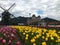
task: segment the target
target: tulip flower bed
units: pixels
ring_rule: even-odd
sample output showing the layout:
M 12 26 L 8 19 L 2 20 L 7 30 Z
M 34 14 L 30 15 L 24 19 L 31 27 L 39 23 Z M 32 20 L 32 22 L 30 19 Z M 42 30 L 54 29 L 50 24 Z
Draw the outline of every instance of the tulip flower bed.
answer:
M 57 29 L 53 29 L 39 28 L 27 26 L 6 26 L 8 27 L 4 27 L 0 29 L 0 45 L 60 45 L 60 31 L 55 30 Z
M 21 45 L 19 38 L 16 32 L 17 32 L 15 28 L 10 27 L 6 26 L 8 27 L 4 27 L 0 29 L 0 45 Z
M 23 44 L 21 45 L 60 45 L 60 31 L 58 31 L 55 29 L 51 29 L 39 28 L 27 26 L 10 26 L 17 29 L 17 34 L 19 35 L 20 39 Z

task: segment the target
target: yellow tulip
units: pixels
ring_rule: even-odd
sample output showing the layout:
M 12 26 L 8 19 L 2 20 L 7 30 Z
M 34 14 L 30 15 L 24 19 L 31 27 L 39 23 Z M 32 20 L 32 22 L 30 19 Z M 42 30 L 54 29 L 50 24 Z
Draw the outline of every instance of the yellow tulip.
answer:
M 26 34 L 27 37 L 30 35 Z
M 38 37 L 34 36 L 34 40 L 35 39 Z
M 28 37 L 25 37 L 26 40 L 28 40 Z
M 41 35 L 36 35 L 37 38 L 41 37 L 39 36 Z
M 25 35 L 25 32 L 22 34 Z
M 33 43 L 33 45 L 36 45 L 36 43 Z
M 44 36 L 42 36 L 42 39 L 44 39 Z
M 46 42 L 42 42 L 42 45 L 46 45 Z
M 48 39 L 49 38 L 45 38 L 46 42 Z
M 35 40 L 34 38 L 32 39 L 31 40 L 32 43 L 36 41 Z
M 52 38 L 51 36 L 51 40 L 54 40 L 53 36 Z

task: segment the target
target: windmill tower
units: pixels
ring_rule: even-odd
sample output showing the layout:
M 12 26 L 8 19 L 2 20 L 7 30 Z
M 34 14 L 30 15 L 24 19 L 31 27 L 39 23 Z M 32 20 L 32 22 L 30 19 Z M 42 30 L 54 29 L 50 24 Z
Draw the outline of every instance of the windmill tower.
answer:
M 13 15 L 8 11 L 15 5 L 15 3 L 8 9 L 4 9 L 4 8 L 0 6 L 0 8 L 4 10 L 4 11 L 1 16 L 2 18 L 1 24 L 2 23 L 4 25 L 10 25 L 11 21 L 10 23 L 11 16 L 15 16 Z

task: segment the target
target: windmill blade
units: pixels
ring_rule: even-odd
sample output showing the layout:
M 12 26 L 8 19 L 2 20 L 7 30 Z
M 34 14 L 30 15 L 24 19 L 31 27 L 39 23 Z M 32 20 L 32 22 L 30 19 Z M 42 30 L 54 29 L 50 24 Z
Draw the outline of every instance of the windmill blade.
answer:
M 5 9 L 0 6 L 0 8 L 4 10 L 5 12 Z
M 10 10 L 10 8 L 11 8 L 16 4 L 14 3 L 8 10 Z

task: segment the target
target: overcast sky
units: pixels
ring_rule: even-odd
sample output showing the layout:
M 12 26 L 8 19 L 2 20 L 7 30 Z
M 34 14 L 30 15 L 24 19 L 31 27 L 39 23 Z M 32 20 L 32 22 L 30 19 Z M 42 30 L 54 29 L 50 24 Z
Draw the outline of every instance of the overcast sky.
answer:
M 5 9 L 8 9 L 14 2 L 15 4 L 9 11 L 10 13 L 16 16 L 23 16 L 27 17 L 28 16 L 32 16 L 32 14 L 36 14 L 36 16 L 40 15 L 41 17 L 42 18 L 47 17 L 55 19 L 60 20 L 60 8 L 59 10 L 60 6 L 59 8 L 60 3 L 59 5 L 60 2 L 57 0 L 0 0 L 0 6 L 1 6 Z M 3 11 L 0 7 L 0 14 L 0 16 Z M 28 14 L 31 13 L 31 15 Z M 58 4 L 58 2 L 59 2 L 59 3 Z

